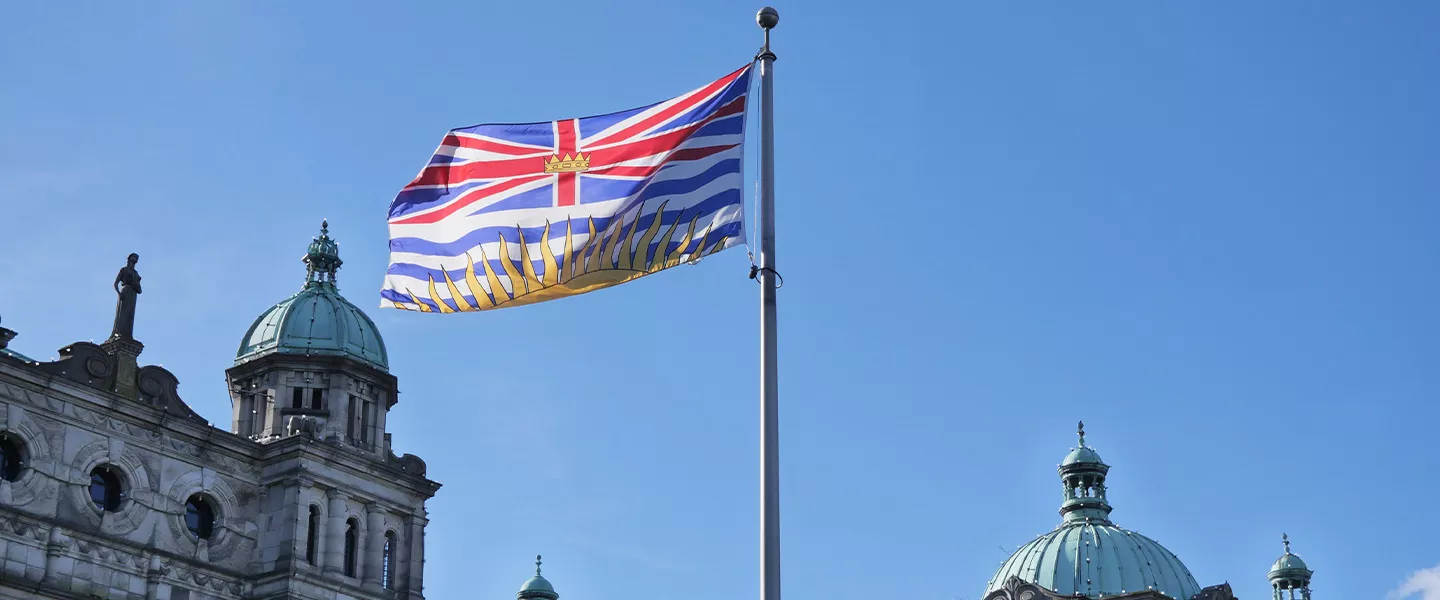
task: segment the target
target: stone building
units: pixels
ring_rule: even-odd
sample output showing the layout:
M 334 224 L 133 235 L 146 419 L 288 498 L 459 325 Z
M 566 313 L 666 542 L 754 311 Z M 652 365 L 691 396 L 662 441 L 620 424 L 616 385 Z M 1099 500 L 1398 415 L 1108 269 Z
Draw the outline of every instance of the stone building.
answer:
M 141 288 L 134 255 L 115 281 L 119 298 L 112 337 L 103 344 L 78 342 L 61 349 L 55 362 L 34 361 L 9 347 L 17 332 L 0 328 L 0 598 L 101 598 L 135 600 L 276 599 L 422 599 L 426 502 L 441 486 L 427 477 L 424 460 L 412 455 L 395 455 L 385 417 L 397 401 L 397 381 L 388 368 L 385 346 L 372 320 L 339 294 L 335 278 L 342 260 L 324 224 L 303 258 L 306 268 L 302 290 L 264 311 L 242 337 L 234 364 L 226 372 L 234 414 L 227 431 L 212 427 L 179 397 L 177 377 L 159 366 L 139 366 L 143 345 L 133 337 L 133 317 Z
M 1202 588 L 1179 558 L 1157 542 L 1137 532 L 1119 527 L 1111 521 L 1106 478 L 1109 468 L 1092 447 L 1086 445 L 1083 423 L 1079 424 L 1079 447 L 1073 448 L 1058 467 L 1062 485 L 1061 525 L 1020 546 L 999 568 L 986 587 L 983 600 L 1049 600 L 1085 598 L 1091 600 L 1236 600 L 1227 582 Z M 1275 600 L 1310 600 L 1309 582 L 1312 573 L 1300 558 L 1290 552 L 1288 536 L 1283 536 L 1285 552 L 1268 572 Z

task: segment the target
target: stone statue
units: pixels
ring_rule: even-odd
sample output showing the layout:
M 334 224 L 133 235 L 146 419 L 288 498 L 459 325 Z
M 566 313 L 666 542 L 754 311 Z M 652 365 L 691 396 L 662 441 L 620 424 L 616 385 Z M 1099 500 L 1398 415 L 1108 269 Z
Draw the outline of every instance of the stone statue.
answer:
M 135 268 L 139 254 L 131 253 L 128 257 L 126 266 L 118 272 L 113 285 L 118 296 L 115 318 L 111 338 L 118 339 L 133 340 L 133 331 L 137 297 L 141 292 L 141 277 Z

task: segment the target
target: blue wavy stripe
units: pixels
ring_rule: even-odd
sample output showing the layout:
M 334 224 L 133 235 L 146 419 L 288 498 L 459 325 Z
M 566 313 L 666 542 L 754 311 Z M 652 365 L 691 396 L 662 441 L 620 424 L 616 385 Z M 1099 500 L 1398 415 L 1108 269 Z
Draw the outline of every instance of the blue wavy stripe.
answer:
M 473 230 L 455 241 L 443 243 L 412 237 L 393 238 L 390 242 L 391 251 L 441 257 L 458 257 L 484 243 L 490 243 L 502 238 L 509 242 L 518 242 L 522 231 L 525 239 L 534 242 L 539 240 L 544 230 L 544 226 L 521 228 L 511 225 L 500 225 Z M 741 204 L 742 198 L 740 188 L 732 188 L 720 192 L 687 208 L 666 211 L 666 219 L 672 219 L 683 212 L 687 219 L 698 215 L 708 215 L 728 206 Z M 607 217 L 595 217 L 596 231 L 603 231 L 617 215 L 627 214 L 637 203 L 633 202 Z M 588 231 L 587 220 L 574 218 L 574 231 Z M 551 224 L 551 236 L 563 235 L 564 221 Z
M 448 273 L 450 277 L 463 292 L 466 288 L 463 283 L 465 276 L 465 268 L 441 270 L 407 263 L 398 263 L 390 266 L 386 273 L 414 278 L 420 281 L 427 281 L 432 277 L 437 283 L 437 289 L 444 286 L 444 273 Z M 708 247 L 712 247 L 725 237 L 736 237 L 742 232 L 742 223 L 732 222 L 712 231 L 710 236 L 704 240 Z M 402 290 L 394 290 L 387 288 L 382 290 L 382 297 L 393 301 L 412 302 L 411 297 Z M 661 242 L 652 242 L 648 247 L 646 253 L 646 262 L 656 256 Z M 491 259 L 487 261 L 494 272 L 501 274 L 505 273 L 503 262 L 497 259 Z M 681 247 L 678 241 L 672 241 L 666 244 L 663 254 L 668 255 Z M 684 253 L 697 251 L 701 240 L 691 240 L 685 247 Z M 532 267 L 537 274 L 543 272 L 544 266 L 543 260 L 531 260 Z M 512 258 L 511 263 L 517 272 L 523 272 L 521 260 Z M 482 267 L 477 263 L 477 279 L 485 280 Z M 409 291 L 419 294 L 428 294 L 428 283 L 424 289 L 413 289 Z M 472 304 L 476 303 L 473 295 L 462 294 Z M 439 309 L 435 303 L 428 303 L 432 309 Z M 612 257 L 611 266 L 615 266 L 616 262 Z M 451 302 L 450 308 L 459 308 Z M 640 235 L 644 229 L 637 231 L 636 235 Z M 684 235 L 677 231 L 676 236 Z

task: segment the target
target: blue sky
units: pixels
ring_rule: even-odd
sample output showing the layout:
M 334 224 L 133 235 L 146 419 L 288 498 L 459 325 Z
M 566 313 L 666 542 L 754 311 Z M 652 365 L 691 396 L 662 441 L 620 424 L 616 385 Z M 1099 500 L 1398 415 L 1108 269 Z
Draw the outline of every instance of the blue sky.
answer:
M 778 4 L 777 157 L 781 321 L 784 583 L 787 598 L 976 600 L 1008 551 L 1059 522 L 1056 464 L 1071 445 L 1078 418 L 1110 465 L 1114 520 L 1165 543 L 1205 585 L 1229 581 L 1246 600 L 1267 598 L 1264 576 L 1285 531 L 1316 572 L 1316 598 L 1382 598 L 1416 572 L 1439 564 L 1432 505 L 1440 490 L 1435 424 L 1440 417 L 1440 247 L 1434 242 L 1440 195 L 1440 4 L 1428 2 L 1085 3 L 1073 2 L 857 2 L 830 0 Z M 482 314 L 439 316 L 375 309 L 386 257 L 385 208 L 452 126 L 571 117 L 636 107 L 697 87 L 746 63 L 760 42 L 750 2 L 569 3 L 191 2 L 120 4 L 7 3 L 0 11 L 0 319 L 20 334 L 13 347 L 44 360 L 68 342 L 107 335 L 114 299 L 107 286 L 129 251 L 139 252 L 146 285 L 135 329 L 149 361 L 178 374 L 184 399 L 210 420 L 229 423 L 222 373 L 251 319 L 301 286 L 303 248 L 325 217 L 342 247 L 341 291 L 376 318 L 403 392 L 390 420 L 396 450 L 421 455 L 444 487 L 429 506 L 428 598 L 511 598 L 539 552 L 566 600 L 675 596 L 709 600 L 757 594 L 757 295 L 743 250 L 585 297 Z M 1440 598 L 1440 576 L 1432 571 L 1428 599 Z

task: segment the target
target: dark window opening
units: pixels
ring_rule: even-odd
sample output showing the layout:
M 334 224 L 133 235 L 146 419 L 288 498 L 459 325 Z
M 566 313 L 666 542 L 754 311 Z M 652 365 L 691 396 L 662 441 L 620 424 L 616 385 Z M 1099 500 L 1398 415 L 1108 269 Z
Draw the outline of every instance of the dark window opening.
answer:
M 318 534 L 320 523 L 320 509 L 312 504 L 309 508 L 309 512 L 307 536 L 306 557 L 307 562 L 313 565 L 317 564 L 317 554 Z
M 119 510 L 122 498 L 122 483 L 116 471 L 108 465 L 103 465 L 95 468 L 91 473 L 91 481 L 89 490 L 92 501 L 101 510 L 113 512 Z
M 387 531 L 385 535 L 385 539 L 382 551 L 381 580 L 383 588 L 388 590 L 393 589 L 392 584 L 393 554 L 395 543 L 395 533 L 392 531 Z
M 13 482 L 18 480 L 22 473 L 24 461 L 22 446 L 19 439 L 8 433 L 0 433 L 0 478 Z
M 199 539 L 210 539 L 214 533 L 215 513 L 210 502 L 198 495 L 192 495 L 186 503 L 185 523 L 188 530 Z
M 304 405 L 304 394 L 305 388 L 295 387 L 297 388 L 292 388 L 292 409 L 301 409 Z
M 311 409 L 316 410 L 322 410 L 323 406 L 324 390 L 319 388 L 311 389 Z
M 356 569 L 356 553 L 358 537 L 358 522 L 353 518 L 348 520 L 344 540 L 345 545 L 344 550 L 344 574 L 349 577 L 355 577 Z

